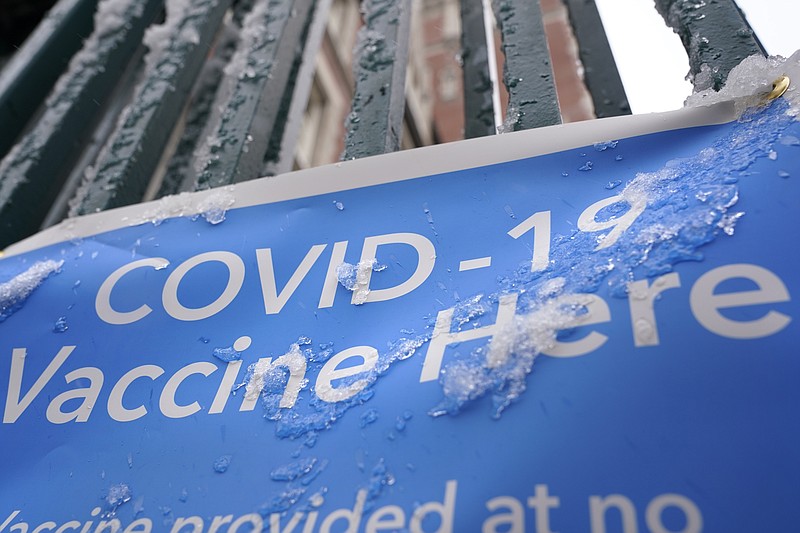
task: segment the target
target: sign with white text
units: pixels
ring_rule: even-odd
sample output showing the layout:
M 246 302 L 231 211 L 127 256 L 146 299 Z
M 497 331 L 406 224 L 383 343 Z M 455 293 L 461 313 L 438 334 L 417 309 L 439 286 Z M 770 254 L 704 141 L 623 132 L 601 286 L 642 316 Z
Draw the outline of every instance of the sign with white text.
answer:
M 610 532 L 790 531 L 799 521 L 800 462 L 798 304 L 800 253 L 793 233 L 800 204 L 800 126 L 779 101 L 739 121 L 726 122 L 694 109 L 651 119 L 636 117 L 557 127 L 372 158 L 72 220 L 17 247 L 0 264 L 0 532 L 379 532 Z

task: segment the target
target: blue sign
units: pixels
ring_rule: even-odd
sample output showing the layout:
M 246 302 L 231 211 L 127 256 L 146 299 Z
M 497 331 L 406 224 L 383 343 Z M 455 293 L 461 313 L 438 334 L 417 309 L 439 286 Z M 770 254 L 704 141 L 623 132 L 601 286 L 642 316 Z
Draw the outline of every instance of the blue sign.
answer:
M 611 125 L 603 142 L 434 175 L 412 174 L 417 152 L 374 158 L 373 169 L 405 162 L 409 177 L 357 187 L 331 185 L 325 173 L 346 174 L 360 162 L 315 171 L 321 187 L 242 207 L 234 191 L 205 194 L 204 216 L 163 217 L 154 203 L 137 208 L 153 221 L 130 226 L 120 218 L 116 229 L 72 235 L 66 225 L 48 245 L 0 260 L 0 532 L 379 532 L 610 532 L 790 531 L 799 523 L 800 462 L 798 304 L 800 254 L 793 235 L 800 206 L 800 126 L 779 101 L 738 121 L 621 138 Z M 508 142 L 580 131 L 569 127 L 507 135 Z M 480 141 L 428 151 L 440 158 L 481 147 Z M 269 196 L 285 177 L 253 184 Z

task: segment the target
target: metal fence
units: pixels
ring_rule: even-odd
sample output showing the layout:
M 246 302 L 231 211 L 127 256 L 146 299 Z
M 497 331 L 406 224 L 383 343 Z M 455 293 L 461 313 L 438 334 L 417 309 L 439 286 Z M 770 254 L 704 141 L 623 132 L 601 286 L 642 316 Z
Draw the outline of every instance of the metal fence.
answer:
M 169 194 L 235 183 L 290 169 L 332 0 L 166 0 L 110 0 L 60 0 L 0 73 L 0 248 L 68 217 L 95 212 Z M 406 106 L 404 90 L 411 28 L 411 0 L 363 0 L 363 22 L 354 56 L 354 85 L 343 158 L 359 158 L 399 149 Z M 504 78 L 510 105 L 518 115 L 512 129 L 522 130 L 561 122 L 539 0 L 496 0 L 492 7 L 502 39 Z M 748 55 L 765 52 L 733 0 L 656 0 L 656 8 L 681 38 L 689 56 L 692 73 L 712 77 L 714 87 L 720 87 L 731 68 Z M 497 100 L 493 95 L 486 0 L 461 0 L 465 138 L 494 134 Z M 630 113 L 625 95 L 594 0 L 564 0 L 578 45 L 585 78 L 598 118 Z M 156 23 L 162 23 L 157 31 L 145 32 Z

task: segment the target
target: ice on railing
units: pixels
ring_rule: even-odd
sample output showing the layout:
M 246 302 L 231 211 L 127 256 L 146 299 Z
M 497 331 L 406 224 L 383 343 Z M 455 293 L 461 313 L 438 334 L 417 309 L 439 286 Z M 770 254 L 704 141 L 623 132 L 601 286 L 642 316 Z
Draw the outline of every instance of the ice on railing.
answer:
M 496 129 L 498 134 L 510 133 L 514 131 L 516 126 L 519 121 L 520 117 L 520 113 L 518 108 L 514 105 L 510 104 L 507 109 L 505 118 L 502 124 L 498 125 Z
M 796 115 L 800 112 L 800 91 L 796 88 L 800 80 L 800 51 L 796 51 L 789 59 L 778 56 L 766 57 L 756 55 L 746 58 L 730 72 L 726 84 L 718 91 L 709 88 L 691 95 L 686 101 L 686 107 L 694 107 L 711 105 L 719 102 L 734 101 L 738 112 L 742 112 L 748 108 L 763 103 L 764 96 L 771 91 L 773 83 L 780 77 L 785 75 L 789 77 L 792 83 L 782 98 L 790 103 L 790 112 Z M 710 68 L 704 65 L 705 69 L 698 76 Z
M 4 321 L 20 308 L 30 296 L 48 277 L 61 271 L 64 261 L 47 260 L 35 263 L 25 271 L 10 280 L 0 284 L 0 322 Z M 64 319 L 64 330 L 66 330 L 66 323 Z
M 167 15 L 163 24 L 152 26 L 146 30 L 143 41 L 149 50 L 145 58 L 145 70 L 142 81 L 136 88 L 132 101 L 122 112 L 112 137 L 104 146 L 93 168 L 87 169 L 82 184 L 71 201 L 69 215 L 74 216 L 84 213 L 93 196 L 110 194 L 121 182 L 133 180 L 128 166 L 142 148 L 143 132 L 156 127 L 164 126 L 152 124 L 154 115 L 161 109 L 164 100 L 180 89 L 180 81 L 193 54 L 204 53 L 196 51 L 201 41 L 200 36 L 213 28 L 208 27 L 221 0 L 170 0 L 166 3 Z
M 25 181 L 30 166 L 37 163 L 45 146 L 53 131 L 64 128 L 68 112 L 86 90 L 91 81 L 102 74 L 106 69 L 109 56 L 126 41 L 131 25 L 131 20 L 143 16 L 145 4 L 139 0 L 100 0 L 94 19 L 95 31 L 86 39 L 81 50 L 73 57 L 66 72 L 60 77 L 51 93 L 46 100 L 43 114 L 33 127 L 0 163 L 0 174 L 3 178 L 3 188 L 9 188 Z
M 396 62 L 403 62 L 407 56 L 408 38 L 404 34 L 410 15 L 410 2 L 391 0 L 364 0 L 360 6 L 365 24 L 359 30 L 354 50 L 355 59 L 354 66 L 355 92 L 346 126 L 345 149 L 340 159 L 344 160 L 398 150 L 400 143 L 401 125 L 397 120 L 399 115 L 396 96 L 393 91 L 402 91 L 406 73 L 404 68 L 396 66 Z M 388 131 L 379 131 L 382 127 Z
M 141 216 L 134 219 L 133 224 L 150 223 L 158 226 L 166 219 L 176 217 L 190 217 L 194 220 L 201 217 L 210 224 L 215 225 L 224 221 L 227 212 L 235 203 L 234 186 L 227 186 L 205 193 L 202 199 L 198 201 L 198 195 L 190 193 L 183 193 L 176 195 L 163 197 L 143 212 Z
M 194 157 L 197 179 L 196 188 L 204 189 L 217 184 L 216 178 L 228 184 L 234 180 L 222 178 L 218 175 L 220 156 L 228 144 L 236 144 L 247 140 L 237 138 L 235 134 L 238 130 L 230 126 L 236 119 L 236 110 L 246 102 L 247 98 L 239 89 L 239 84 L 251 84 L 269 76 L 272 66 L 267 48 L 276 46 L 277 37 L 273 32 L 276 17 L 268 9 L 269 2 L 263 0 L 256 3 L 243 20 L 237 49 L 223 69 L 225 80 L 215 103 L 220 108 L 219 115 L 212 118 L 206 140 L 198 146 Z
M 239 39 L 240 29 L 231 22 L 225 19 L 213 51 L 214 55 L 206 61 L 193 91 L 182 135 L 163 177 L 156 197 L 159 198 L 193 189 L 195 183 L 194 152 L 202 145 L 205 128 L 215 114 L 213 106 L 218 89 L 223 82 L 223 70 L 232 57 Z M 241 1 L 237 6 L 241 6 Z

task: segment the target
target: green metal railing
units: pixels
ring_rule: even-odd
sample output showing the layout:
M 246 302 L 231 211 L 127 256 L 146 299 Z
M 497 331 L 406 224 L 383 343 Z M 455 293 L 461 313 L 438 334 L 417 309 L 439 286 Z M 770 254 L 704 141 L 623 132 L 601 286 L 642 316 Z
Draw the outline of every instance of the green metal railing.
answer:
M 164 6 L 163 0 L 117 0 L 113 4 L 105 0 L 60 0 L 0 74 L 0 249 L 70 215 L 80 215 L 174 193 L 230 184 L 290 169 L 332 0 L 203 0 Z M 347 120 L 343 159 L 357 158 L 399 150 L 406 107 L 405 82 L 411 27 L 411 0 L 363 0 L 363 25 L 356 48 L 352 111 Z M 505 56 L 503 77 L 509 98 L 510 129 L 517 131 L 561 122 L 548 49 L 538 0 L 496 0 L 493 7 Z M 657 9 L 680 36 L 688 54 L 695 79 L 719 88 L 734 65 L 747 56 L 764 51 L 734 1 L 656 0 Z M 492 71 L 493 37 L 487 38 L 488 0 L 461 0 L 465 138 L 496 134 L 497 98 L 493 96 Z M 598 117 L 631 113 L 594 0 L 564 0 L 578 45 L 585 78 Z

